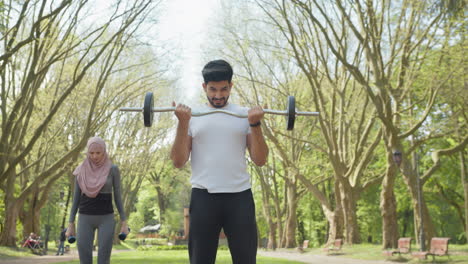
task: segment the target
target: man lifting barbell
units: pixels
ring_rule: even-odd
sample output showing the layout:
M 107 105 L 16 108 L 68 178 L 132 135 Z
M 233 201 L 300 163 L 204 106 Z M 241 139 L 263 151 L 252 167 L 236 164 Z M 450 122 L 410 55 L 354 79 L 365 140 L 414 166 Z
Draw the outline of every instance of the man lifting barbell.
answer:
M 257 236 L 257 230 L 255 216 L 255 208 L 245 156 L 245 149 L 249 150 L 251 159 L 256 165 L 261 166 L 265 164 L 268 156 L 268 149 L 262 133 L 261 123 L 264 113 L 261 107 L 257 106 L 248 110 L 247 119 L 237 118 L 233 116 L 220 113 L 200 116 L 192 118 L 191 108 L 180 103 L 175 109 L 175 114 L 178 119 L 177 134 L 171 152 L 171 158 L 176 167 L 181 168 L 191 156 L 192 175 L 191 179 L 192 189 L 190 205 L 189 249 L 190 263 L 195 264 L 215 263 L 220 231 L 223 229 L 227 237 L 232 259 L 234 264 L 256 264 Z M 225 60 L 216 60 L 208 63 L 203 69 L 202 74 L 205 81 L 202 85 L 208 100 L 204 110 L 220 109 L 241 115 L 248 109 L 228 102 L 233 84 L 231 81 L 233 73 L 231 66 Z
M 258 166 L 262 166 L 267 162 L 268 150 L 261 128 L 261 121 L 265 113 L 286 116 L 288 130 L 293 130 L 296 115 L 309 116 L 317 116 L 319 112 L 297 112 L 295 108 L 295 100 L 293 96 L 288 97 L 286 111 L 263 109 L 258 106 L 248 109 L 228 102 L 232 87 L 232 67 L 225 60 L 215 60 L 206 64 L 202 71 L 204 81 L 202 85 L 208 101 L 201 112 L 194 112 L 187 105 L 173 103 L 173 107 L 153 108 L 153 94 L 150 92 L 146 94 L 143 108 L 125 107 L 120 111 L 130 111 L 143 112 L 145 126 L 150 127 L 153 121 L 153 113 L 174 111 L 178 121 L 176 136 L 171 152 L 171 159 L 176 167 L 182 168 L 191 156 L 192 175 L 191 179 L 192 189 L 190 205 L 189 250 L 190 264 L 215 263 L 219 234 L 222 228 L 227 237 L 232 259 L 234 264 L 245 264 L 256 263 L 257 231 L 255 216 L 255 208 L 245 156 L 246 149 L 248 149 L 252 161 Z

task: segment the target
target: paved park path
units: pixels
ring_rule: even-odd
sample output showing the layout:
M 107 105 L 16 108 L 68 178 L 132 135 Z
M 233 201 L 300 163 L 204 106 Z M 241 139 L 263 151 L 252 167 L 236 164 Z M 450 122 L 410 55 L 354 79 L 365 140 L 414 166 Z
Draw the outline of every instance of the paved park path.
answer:
M 325 264 L 323 263 L 330 264 L 380 264 L 384 263 L 389 264 L 389 261 L 375 260 L 363 260 L 346 258 L 335 256 L 330 255 L 330 256 L 314 254 L 310 253 L 304 253 L 284 251 L 279 250 L 275 251 L 266 251 L 260 250 L 257 255 L 268 257 L 272 257 L 286 259 L 290 260 L 299 261 L 309 264 Z
M 58 256 L 55 255 L 55 251 L 51 252 L 47 255 L 41 256 L 21 257 L 12 259 L 0 259 L 0 264 L 44 264 L 62 262 L 74 260 L 78 260 L 79 259 L 77 250 L 72 250 L 64 255 Z M 128 251 L 126 250 L 112 250 L 112 254 L 118 254 L 119 252 Z M 93 251 L 93 256 L 97 256 L 97 251 Z
M 282 251 L 267 251 L 259 250 L 258 255 L 269 257 L 280 258 L 303 262 L 309 264 L 324 264 L 322 263 L 331 264 L 379 264 L 384 263 L 388 264 L 388 261 L 382 261 L 374 260 L 376 261 L 364 260 L 352 259 L 334 256 L 319 255 L 307 253 L 290 252 Z M 78 259 L 78 254 L 76 250 L 73 250 L 68 253 L 62 256 L 49 255 L 45 256 L 40 256 L 24 257 L 12 259 L 0 259 L 0 264 L 44 264 L 62 262 Z M 112 254 L 114 254 L 127 250 L 113 250 Z M 94 255 L 97 253 L 95 251 Z
M 56 256 L 55 253 L 53 254 L 41 256 L 22 257 L 9 259 L 0 259 L 0 264 L 41 264 L 52 263 L 61 262 L 78 259 L 78 255 L 77 251 L 72 250 L 70 252 L 60 256 Z

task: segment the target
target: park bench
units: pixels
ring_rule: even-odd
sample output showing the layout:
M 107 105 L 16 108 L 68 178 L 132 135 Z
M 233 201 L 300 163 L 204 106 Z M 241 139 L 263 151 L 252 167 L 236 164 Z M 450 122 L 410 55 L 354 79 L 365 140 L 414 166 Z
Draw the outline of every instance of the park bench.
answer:
M 430 250 L 428 251 L 412 252 L 412 256 L 419 259 L 426 259 L 428 255 L 429 256 L 432 256 L 434 262 L 435 255 L 436 256 L 446 256 L 450 258 L 448 252 L 448 245 L 450 238 L 434 237 L 431 240 Z
M 327 255 L 331 253 L 329 252 L 337 252 L 341 251 L 342 247 L 342 239 L 337 239 L 328 247 L 322 249 L 327 252 Z
M 398 239 L 398 248 L 396 249 L 387 250 L 383 251 L 383 255 L 386 256 L 390 257 L 394 255 L 395 254 L 401 255 L 402 254 L 406 254 L 410 253 L 411 249 L 411 242 L 412 238 L 407 237 L 403 237 L 403 238 Z

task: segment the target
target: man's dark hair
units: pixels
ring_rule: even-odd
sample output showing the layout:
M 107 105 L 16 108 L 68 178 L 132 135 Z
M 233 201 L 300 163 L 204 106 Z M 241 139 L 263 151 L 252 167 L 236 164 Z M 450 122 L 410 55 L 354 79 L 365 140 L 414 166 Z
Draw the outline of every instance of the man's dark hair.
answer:
M 223 81 L 227 80 L 230 83 L 232 79 L 233 74 L 233 70 L 230 64 L 227 62 L 223 60 L 215 60 L 208 62 L 204 67 L 202 71 L 203 78 L 205 84 L 211 81 Z

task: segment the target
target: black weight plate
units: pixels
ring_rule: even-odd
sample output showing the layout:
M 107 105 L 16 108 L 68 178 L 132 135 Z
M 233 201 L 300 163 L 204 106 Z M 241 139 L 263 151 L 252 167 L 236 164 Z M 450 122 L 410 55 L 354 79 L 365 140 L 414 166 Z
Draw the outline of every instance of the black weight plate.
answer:
M 295 97 L 293 96 L 288 96 L 287 109 L 287 130 L 293 130 L 294 128 L 295 120 L 296 116 L 295 111 Z
M 153 105 L 154 107 L 153 93 L 151 92 L 147 92 L 145 97 L 144 104 L 143 113 L 144 121 L 144 125 L 147 127 L 151 127 L 153 122 Z

